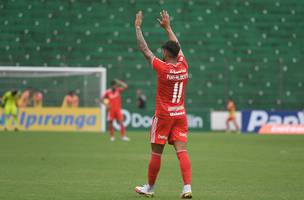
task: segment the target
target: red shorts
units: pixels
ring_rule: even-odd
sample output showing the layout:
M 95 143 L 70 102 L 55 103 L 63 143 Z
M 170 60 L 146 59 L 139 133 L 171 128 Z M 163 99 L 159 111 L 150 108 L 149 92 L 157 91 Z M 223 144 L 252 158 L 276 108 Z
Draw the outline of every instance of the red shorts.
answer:
M 162 118 L 155 116 L 154 115 L 153 119 L 150 132 L 150 141 L 151 143 L 160 144 L 164 144 L 168 141 L 169 144 L 173 144 L 174 140 L 175 141 L 187 142 L 188 128 L 187 121 L 187 117 L 185 116 L 182 118 Z
M 108 113 L 108 121 L 113 121 L 115 119 L 119 121 L 122 121 L 123 120 L 123 116 L 121 110 L 109 110 Z

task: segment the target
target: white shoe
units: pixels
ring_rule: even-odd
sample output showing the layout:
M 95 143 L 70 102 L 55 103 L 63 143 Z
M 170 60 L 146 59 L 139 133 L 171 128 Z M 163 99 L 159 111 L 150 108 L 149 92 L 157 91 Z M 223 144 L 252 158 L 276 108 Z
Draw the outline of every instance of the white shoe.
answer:
M 153 185 L 152 187 L 147 184 L 146 184 L 142 186 L 136 186 L 135 188 L 135 192 L 141 195 L 148 197 L 153 197 L 154 195 L 154 189 Z
M 123 141 L 130 141 L 130 137 L 129 139 L 127 136 L 125 136 L 120 139 Z
M 113 142 L 115 141 L 115 137 L 110 137 L 110 141 Z
M 191 199 L 192 197 L 191 185 L 189 183 L 188 185 L 184 185 L 182 195 L 181 193 L 180 198 L 185 199 Z

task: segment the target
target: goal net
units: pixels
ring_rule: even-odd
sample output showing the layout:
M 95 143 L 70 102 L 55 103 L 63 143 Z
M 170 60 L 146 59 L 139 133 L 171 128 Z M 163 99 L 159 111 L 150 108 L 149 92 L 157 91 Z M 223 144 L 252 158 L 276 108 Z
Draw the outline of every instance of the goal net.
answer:
M 78 67 L 4 67 L 0 67 L 0 97 L 7 91 L 15 89 L 21 92 L 25 90 L 30 90 L 32 93 L 37 92 L 41 92 L 43 95 L 43 107 L 61 107 L 65 95 L 72 91 L 76 93 L 79 98 L 79 107 L 100 107 L 101 113 L 102 127 L 105 127 L 105 111 L 104 107 L 96 103 L 96 101 L 104 92 L 106 88 L 106 69 L 101 67 L 96 68 L 88 67 L 84 68 Z M 30 103 L 29 107 L 31 107 Z

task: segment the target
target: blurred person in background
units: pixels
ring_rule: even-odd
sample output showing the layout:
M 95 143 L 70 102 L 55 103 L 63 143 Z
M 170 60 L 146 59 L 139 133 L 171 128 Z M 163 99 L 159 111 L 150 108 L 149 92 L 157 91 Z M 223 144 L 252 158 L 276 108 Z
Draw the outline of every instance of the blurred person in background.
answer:
M 62 107 L 67 108 L 77 108 L 79 104 L 79 98 L 74 91 L 70 91 L 64 98 L 62 105 Z
M 33 101 L 33 106 L 36 107 L 42 107 L 43 105 L 43 93 L 41 91 L 37 90 L 34 92 L 32 99 Z
M 235 127 L 236 131 L 239 132 L 239 128 L 238 124 L 236 120 L 236 107 L 234 102 L 231 97 L 230 99 L 229 97 L 227 104 L 227 106 L 226 107 L 229 114 L 227 119 L 226 120 L 226 131 L 230 132 L 230 122 L 232 122 Z
M 24 108 L 29 106 L 30 104 L 31 96 L 31 92 L 32 92 L 31 88 L 28 88 L 22 92 L 21 96 L 18 101 L 18 105 L 20 108 Z
M 146 97 L 142 92 L 142 91 L 138 89 L 136 92 L 136 95 L 137 99 L 136 104 L 137 108 L 141 109 L 145 109 L 146 107 Z
M 5 114 L 4 123 L 4 130 L 6 131 L 8 130 L 8 126 L 10 123 L 10 118 L 12 115 L 12 120 L 15 132 L 16 131 L 18 131 L 18 91 L 16 90 L 12 90 L 4 93 L 4 94 L 2 97 L 2 106 L 4 109 L 4 116 Z
M 129 141 L 131 139 L 126 136 L 126 134 L 125 127 L 123 123 L 122 104 L 121 98 L 121 94 L 124 90 L 128 88 L 128 86 L 125 82 L 116 79 L 111 81 L 111 88 L 107 89 L 103 96 L 100 100 L 99 102 L 103 103 L 106 107 L 108 112 L 108 125 L 110 137 L 110 141 L 115 141 L 113 122 L 115 120 L 119 123 L 120 127 L 120 134 L 121 140 L 125 141 Z

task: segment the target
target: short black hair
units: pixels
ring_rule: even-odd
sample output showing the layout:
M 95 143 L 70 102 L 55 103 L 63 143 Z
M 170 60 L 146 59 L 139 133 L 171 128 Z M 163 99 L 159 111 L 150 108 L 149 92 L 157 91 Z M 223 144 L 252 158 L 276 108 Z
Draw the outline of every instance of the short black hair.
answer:
M 167 50 L 171 53 L 173 57 L 177 57 L 179 52 L 180 52 L 180 47 L 178 43 L 179 42 L 173 41 L 169 40 L 171 41 L 167 41 L 162 47 L 162 48 Z
M 68 92 L 68 95 L 75 95 L 76 94 L 75 91 L 72 90 Z
M 15 96 L 17 95 L 18 91 L 14 89 L 14 90 L 11 91 L 12 95 Z
M 110 84 L 111 84 L 111 86 L 117 85 L 116 84 L 116 80 L 112 80 Z

